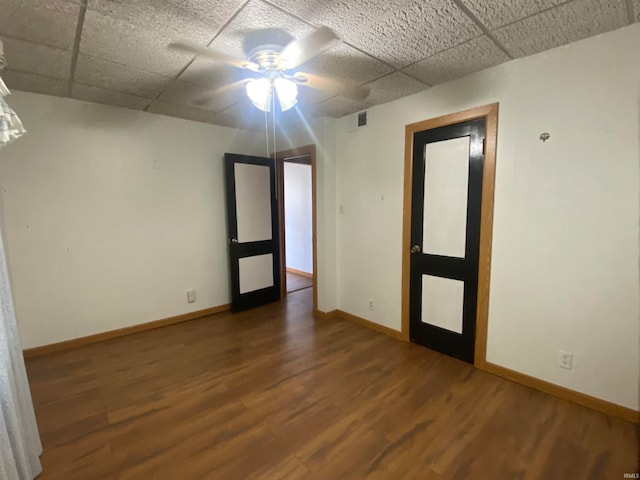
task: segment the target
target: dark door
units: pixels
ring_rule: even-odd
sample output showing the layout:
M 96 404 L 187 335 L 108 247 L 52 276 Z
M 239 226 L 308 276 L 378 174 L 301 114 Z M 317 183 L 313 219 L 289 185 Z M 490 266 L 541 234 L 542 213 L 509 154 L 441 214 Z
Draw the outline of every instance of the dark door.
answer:
M 275 171 L 275 165 L 273 159 L 232 154 L 225 154 L 225 172 L 226 186 L 232 307 L 233 311 L 243 310 L 280 299 L 280 266 Z
M 413 341 L 469 362 L 473 362 L 477 303 L 479 250 L 485 127 L 485 118 L 414 133 L 411 238 L 410 295 L 410 336 Z

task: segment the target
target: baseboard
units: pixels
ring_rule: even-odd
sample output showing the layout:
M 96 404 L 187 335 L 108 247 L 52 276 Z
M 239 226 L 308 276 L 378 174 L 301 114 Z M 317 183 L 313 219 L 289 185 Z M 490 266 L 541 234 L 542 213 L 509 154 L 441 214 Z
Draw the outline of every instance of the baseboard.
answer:
M 296 274 L 307 278 L 313 278 L 313 273 L 303 271 L 295 269 L 290 267 L 286 267 L 286 271 L 290 273 Z
M 573 390 L 488 362 L 476 366 L 479 369 L 549 394 L 554 396 L 633 423 L 640 424 L 640 412 L 629 408 Z M 401 332 L 392 329 L 340 310 L 335 310 L 331 312 L 317 312 L 318 318 L 325 318 L 338 317 L 372 329 L 397 339 L 406 341 Z
M 491 363 L 486 362 L 481 369 L 488 372 L 507 379 L 549 394 L 615 417 L 637 424 L 640 423 L 640 412 L 629 408 L 573 390 Z
M 636 424 L 640 424 L 640 411 L 635 410 L 530 376 L 486 361 L 479 369 L 487 372 L 569 401 Z M 51 344 L 27 349 L 23 351 L 24 358 L 31 358 L 43 355 L 72 349 L 106 340 L 193 320 L 230 310 L 230 304 L 218 306 L 154 321 Z M 363 326 L 387 335 L 396 339 L 405 340 L 401 332 L 340 310 L 325 312 L 318 310 L 313 311 L 314 316 L 321 319 L 327 319 L 338 317 Z
M 363 318 L 340 310 L 336 310 L 334 315 L 341 318 L 371 329 L 376 331 L 387 335 L 393 338 L 400 340 L 405 340 L 401 332 L 382 325 L 376 323 Z
M 321 311 L 316 309 L 313 311 L 313 315 L 317 318 L 322 319 L 328 319 L 333 318 L 337 316 L 337 310 L 333 310 L 328 312 Z
M 212 315 L 230 310 L 230 304 L 226 304 L 218 306 L 149 322 L 91 335 L 47 345 L 26 349 L 22 352 L 25 358 L 30 358 L 52 353 L 68 350 L 110 339 L 176 324 Z

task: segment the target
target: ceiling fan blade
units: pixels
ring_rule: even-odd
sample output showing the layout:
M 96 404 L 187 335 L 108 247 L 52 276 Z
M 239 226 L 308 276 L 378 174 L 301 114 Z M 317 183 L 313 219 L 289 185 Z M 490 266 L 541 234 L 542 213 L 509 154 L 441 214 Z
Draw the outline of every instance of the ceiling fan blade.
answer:
M 280 55 L 281 63 L 289 70 L 294 69 L 321 53 L 329 47 L 334 40 L 338 39 L 337 35 L 327 27 L 321 27 L 305 37 L 298 40 L 294 40 L 285 46 Z
M 292 78 L 298 84 L 312 88 L 329 92 L 338 95 L 360 101 L 364 100 L 369 94 L 369 89 L 366 87 L 344 83 L 338 80 L 314 74 L 298 72 Z
M 218 88 L 206 95 L 199 98 L 194 102 L 196 105 L 205 106 L 213 99 L 217 97 L 232 93 L 241 88 L 245 87 L 253 78 L 245 78 Z
M 254 63 L 244 59 L 237 58 L 209 48 L 188 40 L 178 40 L 169 44 L 169 47 L 175 50 L 202 56 L 214 62 L 228 64 L 238 68 L 248 69 L 254 71 L 259 71 L 258 65 Z

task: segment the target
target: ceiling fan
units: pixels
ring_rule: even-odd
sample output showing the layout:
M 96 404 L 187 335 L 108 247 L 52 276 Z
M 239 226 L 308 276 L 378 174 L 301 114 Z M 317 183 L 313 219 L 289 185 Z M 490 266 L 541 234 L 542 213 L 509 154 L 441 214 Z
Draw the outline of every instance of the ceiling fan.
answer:
M 282 112 L 297 104 L 297 86 L 301 85 L 333 94 L 360 100 L 366 98 L 369 92 L 367 88 L 344 83 L 336 79 L 296 70 L 301 66 L 325 51 L 339 37 L 328 27 L 321 27 L 300 39 L 294 39 L 281 29 L 266 29 L 254 31 L 246 35 L 242 46 L 247 59 L 241 59 L 187 40 L 181 40 L 170 43 L 171 48 L 185 52 L 202 56 L 213 62 L 225 64 L 243 70 L 247 77 L 212 91 L 212 96 L 227 94 L 234 90 L 244 87 L 252 103 L 261 110 L 268 112 L 275 106 L 276 97 Z

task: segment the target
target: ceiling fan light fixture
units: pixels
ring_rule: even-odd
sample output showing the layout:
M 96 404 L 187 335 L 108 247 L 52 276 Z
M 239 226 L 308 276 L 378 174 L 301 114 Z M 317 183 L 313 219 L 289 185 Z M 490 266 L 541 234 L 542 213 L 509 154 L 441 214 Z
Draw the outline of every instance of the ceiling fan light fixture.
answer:
M 249 98 L 258 109 L 268 112 L 270 111 L 272 90 L 272 85 L 270 80 L 266 78 L 261 78 L 249 81 L 246 86 L 246 91 Z
M 291 65 L 295 65 L 296 61 L 302 56 L 303 52 L 298 44 L 296 44 L 290 47 L 289 47 L 280 60 L 283 67 L 287 70 L 291 69 Z
M 293 107 L 297 102 L 297 86 L 295 82 L 286 78 L 279 77 L 274 80 L 274 86 L 280 106 L 282 111 L 285 111 Z

